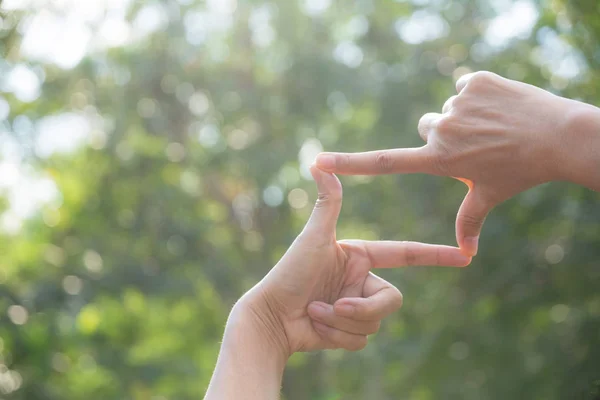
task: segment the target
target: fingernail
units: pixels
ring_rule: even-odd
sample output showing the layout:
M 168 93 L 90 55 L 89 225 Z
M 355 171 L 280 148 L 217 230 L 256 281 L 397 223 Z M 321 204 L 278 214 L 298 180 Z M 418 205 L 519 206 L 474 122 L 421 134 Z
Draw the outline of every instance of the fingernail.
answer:
M 320 168 L 326 170 L 332 170 L 334 169 L 336 164 L 335 157 L 334 155 L 326 153 L 322 153 L 316 156 L 316 165 Z
M 464 240 L 465 250 L 468 256 L 474 256 L 477 254 L 478 250 L 479 237 L 477 236 L 475 237 L 465 237 Z
M 351 305 L 344 304 L 342 305 L 336 306 L 335 309 L 336 314 L 345 316 L 349 316 L 348 317 L 353 315 L 355 311 L 355 307 Z

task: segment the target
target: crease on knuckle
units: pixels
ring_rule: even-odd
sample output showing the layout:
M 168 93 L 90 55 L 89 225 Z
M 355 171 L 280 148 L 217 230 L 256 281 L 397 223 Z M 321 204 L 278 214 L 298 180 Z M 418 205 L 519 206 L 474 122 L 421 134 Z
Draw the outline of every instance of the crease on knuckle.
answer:
M 484 222 L 484 220 L 473 216 L 469 214 L 460 214 L 458 218 L 459 222 L 464 225 L 468 226 L 468 227 L 477 229 L 481 228 Z
M 317 200 L 315 204 L 315 208 L 319 208 L 323 207 L 332 203 L 335 204 L 341 202 L 341 196 L 329 194 L 330 193 L 318 193 Z
M 372 254 L 369 249 L 369 248 L 365 242 L 360 242 L 361 244 L 362 249 L 370 265 L 374 265 L 375 264 L 374 261 L 375 261 Z
M 376 153 L 375 161 L 378 169 L 380 171 L 385 173 L 392 172 L 394 164 L 394 161 L 388 151 L 381 151 Z
M 336 165 L 341 168 L 347 168 L 350 164 L 351 166 L 351 158 L 349 154 L 342 154 L 337 156 L 336 157 Z
M 414 265 L 417 261 L 417 255 L 414 250 L 410 246 L 406 246 L 404 253 L 405 265 L 409 266 Z

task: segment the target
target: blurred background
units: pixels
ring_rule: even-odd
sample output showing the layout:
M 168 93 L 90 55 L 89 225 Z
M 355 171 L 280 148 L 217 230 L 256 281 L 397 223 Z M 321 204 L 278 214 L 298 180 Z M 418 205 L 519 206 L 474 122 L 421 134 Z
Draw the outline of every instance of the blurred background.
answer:
M 590 103 L 600 104 L 600 8 L 597 0 L 401 0 L 393 1 L 357 0 L 3 0 L 0 11 L 0 399 L 86 399 L 185 400 L 202 398 L 215 362 L 225 321 L 233 302 L 271 268 L 304 225 L 316 196 L 307 168 L 320 150 L 358 151 L 422 145 L 415 128 L 422 113 L 438 110 L 454 90 L 454 80 L 467 72 L 484 69 Z M 598 194 L 561 182 L 533 189 L 498 207 L 487 220 L 478 258 L 465 270 L 424 267 L 379 271 L 405 293 L 404 309 L 388 319 L 366 349 L 358 353 L 338 351 L 294 355 L 284 376 L 283 399 L 388 399 L 592 399 L 600 378 L 600 203 Z M 339 225 L 339 238 L 413 240 L 455 245 L 453 219 L 467 188 L 453 179 L 417 176 L 343 177 L 345 201 Z

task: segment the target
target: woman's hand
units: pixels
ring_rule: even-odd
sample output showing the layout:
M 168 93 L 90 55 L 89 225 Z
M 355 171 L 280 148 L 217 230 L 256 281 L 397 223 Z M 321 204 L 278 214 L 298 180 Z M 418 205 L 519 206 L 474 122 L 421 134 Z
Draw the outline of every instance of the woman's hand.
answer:
M 504 78 L 489 72 L 478 72 L 461 77 L 456 85 L 458 95 L 452 97 L 443 105 L 442 114 L 430 113 L 423 116 L 419 123 L 419 134 L 427 144 L 420 148 L 387 150 L 353 154 L 325 153 L 316 158 L 319 168 L 335 173 L 350 174 L 425 173 L 459 178 L 469 186 L 469 191 L 457 215 L 456 228 L 457 241 L 465 253 L 472 256 L 476 254 L 480 232 L 486 216 L 495 206 L 517 194 L 542 183 L 557 180 L 567 180 L 595 189 L 600 189 L 600 110 L 595 107 L 557 96 L 533 86 Z
M 264 330 L 264 336 L 271 338 L 273 346 L 286 357 L 295 352 L 340 348 L 356 351 L 365 347 L 368 335 L 376 332 L 382 319 L 397 310 L 402 305 L 402 296 L 397 288 L 369 271 L 373 268 L 386 268 L 410 265 L 438 265 L 462 267 L 470 264 L 470 258 L 463 256 L 458 248 L 407 242 L 364 241 L 360 240 L 336 241 L 336 224 L 342 201 L 342 187 L 336 176 L 320 170 L 313 166 L 311 170 L 319 191 L 317 203 L 307 225 L 283 257 L 267 276 L 244 296 L 236 307 L 242 307 Z
M 335 175 L 320 170 L 313 166 L 311 170 L 319 191 L 318 200 L 307 225 L 283 257 L 264 279 L 243 296 L 234 307 L 229 317 L 218 361 L 205 400 L 253 399 L 278 399 L 283 371 L 288 358 L 293 352 L 340 348 L 351 350 L 360 350 L 367 344 L 367 335 L 377 332 L 381 320 L 401 306 L 402 296 L 394 286 L 371 273 L 370 269 L 419 264 L 455 266 L 467 266 L 472 259 L 461 254 L 458 248 L 403 242 L 336 241 L 335 231 L 342 200 L 341 184 Z

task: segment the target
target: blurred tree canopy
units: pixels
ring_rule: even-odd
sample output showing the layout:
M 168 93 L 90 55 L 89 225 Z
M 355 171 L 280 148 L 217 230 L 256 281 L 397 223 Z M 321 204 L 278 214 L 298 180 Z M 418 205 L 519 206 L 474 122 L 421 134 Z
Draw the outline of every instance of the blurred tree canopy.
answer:
M 421 145 L 415 127 L 422 113 L 438 110 L 453 91 L 453 81 L 466 72 L 485 69 L 590 103 L 600 104 L 600 4 L 595 0 L 396 0 L 302 0 L 147 0 L 3 0 L 0 11 L 0 399 L 88 399 L 181 400 L 202 398 L 215 362 L 223 327 L 232 303 L 270 269 L 303 226 L 316 194 L 306 170 L 319 150 L 357 151 Z M 404 309 L 387 320 L 364 351 L 352 354 L 338 351 L 294 355 L 284 377 L 283 399 L 388 399 L 589 399 L 600 376 L 600 207 L 598 194 L 567 184 L 553 182 L 525 193 L 497 208 L 486 222 L 479 254 L 469 269 L 414 268 L 382 272 L 405 293 Z M 418 176 L 344 177 L 345 201 L 339 228 L 339 238 L 394 239 L 454 244 L 454 217 L 466 188 L 455 180 Z

